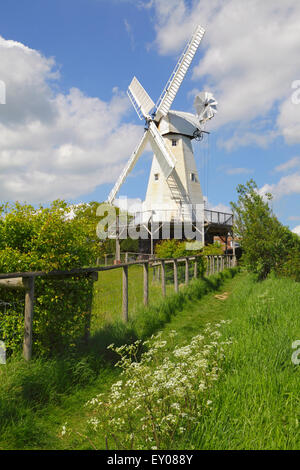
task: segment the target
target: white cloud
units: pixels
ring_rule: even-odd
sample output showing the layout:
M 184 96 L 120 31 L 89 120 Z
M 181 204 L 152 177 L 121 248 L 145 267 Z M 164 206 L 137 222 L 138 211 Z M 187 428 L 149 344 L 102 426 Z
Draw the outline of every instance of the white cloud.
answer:
M 277 124 L 278 128 L 284 137 L 288 144 L 295 144 L 300 143 L 300 104 L 293 104 L 291 96 L 280 105 L 279 114 L 277 120 Z
M 291 159 L 283 164 L 279 165 L 280 166 L 275 167 L 275 171 L 280 172 L 285 172 L 291 169 L 297 168 L 299 167 L 300 169 L 300 157 L 295 157 Z
M 143 206 L 143 201 L 139 198 L 134 198 L 120 197 L 116 199 L 115 198 L 114 205 L 118 207 L 122 210 L 131 214 L 133 214 L 137 212 L 142 212 Z
M 216 204 L 218 205 L 213 205 L 207 198 L 206 196 L 202 197 L 204 198 L 205 209 L 213 211 L 227 213 L 231 214 L 232 213 L 232 209 L 228 206 L 222 203 Z
M 300 173 L 295 173 L 281 178 L 278 183 L 274 184 L 267 184 L 262 187 L 258 192 L 262 195 L 269 192 L 274 196 L 274 199 L 279 199 L 285 196 L 295 194 L 300 194 Z
M 249 0 L 245 3 L 238 0 L 193 0 L 189 2 L 182 0 L 174 0 L 170 3 L 163 0 L 153 0 L 156 9 L 157 31 L 156 44 L 161 54 L 178 53 L 190 36 L 196 24 L 200 24 L 207 29 L 201 48 L 203 56 L 195 65 L 193 71 L 194 80 L 206 80 L 206 88 L 213 92 L 219 103 L 219 112 L 212 123 L 214 127 L 235 123 L 235 134 L 232 141 L 227 144 L 228 150 L 235 146 L 255 144 L 262 146 L 268 145 L 278 133 L 284 136 L 288 143 L 300 142 L 300 106 L 293 105 L 291 100 L 292 92 L 291 85 L 299 76 L 299 66 L 297 58 L 299 54 L 300 46 L 299 24 L 300 18 L 300 2 L 296 0 Z M 271 117 L 273 121 L 271 131 L 267 125 L 268 136 L 264 130 L 256 129 L 257 121 L 266 117 Z M 278 118 L 276 125 L 276 114 Z
M 294 233 L 295 233 L 300 236 L 300 225 L 296 227 L 291 231 Z
M 39 52 L 13 41 L 8 41 L 0 36 L 0 77 L 6 84 L 7 96 L 5 105 L 1 105 L 0 112 L 0 200 L 26 200 L 32 202 L 43 202 L 58 198 L 76 198 L 82 194 L 91 192 L 99 185 L 105 183 L 113 183 L 120 173 L 129 156 L 134 149 L 141 133 L 140 127 L 122 122 L 131 104 L 124 94 L 114 88 L 110 102 L 86 96 L 80 90 L 73 88 L 66 94 L 54 92 L 50 82 L 59 78 L 55 60 L 46 58 Z
M 125 17 L 124 22 L 125 29 L 128 35 L 130 40 L 131 48 L 133 51 L 135 48 L 135 40 L 132 28 L 130 24 L 126 18 Z

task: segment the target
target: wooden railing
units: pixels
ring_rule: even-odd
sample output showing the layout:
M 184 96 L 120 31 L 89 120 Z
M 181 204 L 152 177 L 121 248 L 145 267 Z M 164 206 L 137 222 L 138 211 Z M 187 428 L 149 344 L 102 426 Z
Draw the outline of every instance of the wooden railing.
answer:
M 193 276 L 196 279 L 198 275 L 198 262 L 202 255 L 189 257 L 166 259 L 138 260 L 133 262 L 100 267 L 80 268 L 69 270 L 25 272 L 5 273 L 0 274 L 0 286 L 11 289 L 23 289 L 25 293 L 24 332 L 23 355 L 26 360 L 30 360 L 32 355 L 32 327 L 34 307 L 34 295 L 35 279 L 38 277 L 63 279 L 74 276 L 83 276 L 88 277 L 94 281 L 98 281 L 98 273 L 115 269 L 122 269 L 122 315 L 124 322 L 128 322 L 128 272 L 130 266 L 139 265 L 143 265 L 143 302 L 146 307 L 149 303 L 149 266 L 158 271 L 158 278 L 161 282 L 162 294 L 164 298 L 166 295 L 166 265 L 172 264 L 173 268 L 173 281 L 175 293 L 179 291 L 178 276 L 178 265 L 182 262 L 185 266 L 185 284 L 189 284 L 189 269 L 190 263 L 194 263 Z M 231 255 L 226 255 L 212 256 L 205 256 L 207 261 L 206 266 L 206 276 L 214 274 L 235 266 L 236 262 L 235 256 Z

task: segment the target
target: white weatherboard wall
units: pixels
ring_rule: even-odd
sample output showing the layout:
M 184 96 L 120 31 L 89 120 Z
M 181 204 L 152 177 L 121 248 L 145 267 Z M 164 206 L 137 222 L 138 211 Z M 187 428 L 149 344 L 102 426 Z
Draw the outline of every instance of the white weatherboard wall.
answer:
M 199 204 L 203 205 L 203 197 L 200 184 L 192 147 L 191 139 L 186 136 L 178 134 L 170 134 L 162 136 L 167 147 L 174 156 L 176 160 L 176 164 L 175 168 L 185 190 L 189 197 L 190 201 L 193 205 Z M 180 209 L 180 205 L 175 200 L 167 182 L 163 175 L 155 155 L 154 154 L 143 211 L 156 211 L 152 220 L 159 220 L 170 221 L 175 218 L 177 220 Z M 192 181 L 191 174 L 195 175 L 197 181 Z M 172 146 L 172 140 L 176 140 L 177 146 Z M 158 175 L 158 179 L 155 179 L 155 175 Z

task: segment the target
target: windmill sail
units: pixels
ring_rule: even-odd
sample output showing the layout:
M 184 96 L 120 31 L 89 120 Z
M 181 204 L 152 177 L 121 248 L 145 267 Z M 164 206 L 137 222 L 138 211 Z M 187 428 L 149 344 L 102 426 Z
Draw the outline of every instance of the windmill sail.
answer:
M 205 31 L 201 26 L 198 26 L 193 36 L 188 44 L 185 49 L 172 74 L 167 84 L 162 93 L 157 105 L 157 110 L 155 120 L 158 121 L 162 116 L 166 116 L 172 104 L 184 78 L 197 50 L 204 35 Z
M 163 173 L 167 179 L 175 167 L 176 161 L 175 159 L 167 149 L 161 135 L 157 129 L 156 125 L 151 121 L 149 127 L 149 131 L 150 142 L 152 149 L 157 159 Z
M 135 165 L 137 161 L 143 152 L 145 148 L 148 138 L 148 131 L 145 131 L 142 138 L 137 147 L 131 156 L 126 165 L 124 169 L 110 193 L 108 197 L 107 202 L 110 204 L 112 204 L 123 183 L 130 172 L 131 172 Z
M 154 108 L 155 104 L 144 89 L 135 76 L 129 86 L 127 93 L 138 115 L 141 120 L 149 116 L 149 112 Z

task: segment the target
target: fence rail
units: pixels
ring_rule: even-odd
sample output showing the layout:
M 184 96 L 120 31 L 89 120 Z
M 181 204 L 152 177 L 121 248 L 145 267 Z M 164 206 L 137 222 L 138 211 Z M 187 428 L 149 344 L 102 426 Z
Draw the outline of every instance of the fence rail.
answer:
M 166 297 L 166 265 L 173 265 L 173 283 L 175 292 L 179 291 L 178 272 L 178 264 L 185 264 L 185 284 L 188 284 L 190 280 L 190 275 L 189 271 L 190 263 L 194 263 L 193 276 L 196 279 L 198 275 L 198 261 L 202 256 L 196 256 L 167 259 L 142 259 L 135 261 L 107 266 L 101 266 L 68 270 L 26 272 L 6 273 L 0 273 L 0 287 L 4 287 L 10 289 L 23 289 L 25 294 L 24 331 L 23 355 L 26 360 L 30 360 L 32 356 L 32 330 L 34 307 L 34 297 L 35 279 L 38 277 L 63 279 L 74 276 L 83 276 L 88 277 L 94 281 L 98 281 L 98 273 L 118 269 L 122 269 L 122 315 L 124 322 L 128 322 L 128 274 L 130 266 L 143 265 L 143 302 L 146 307 L 149 303 L 149 267 L 153 267 L 153 274 L 161 283 L 162 296 Z M 234 255 L 210 255 L 206 257 L 206 276 L 214 274 L 236 265 L 236 259 Z

